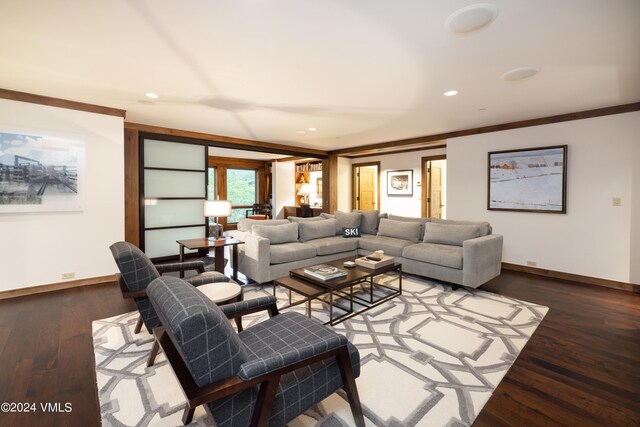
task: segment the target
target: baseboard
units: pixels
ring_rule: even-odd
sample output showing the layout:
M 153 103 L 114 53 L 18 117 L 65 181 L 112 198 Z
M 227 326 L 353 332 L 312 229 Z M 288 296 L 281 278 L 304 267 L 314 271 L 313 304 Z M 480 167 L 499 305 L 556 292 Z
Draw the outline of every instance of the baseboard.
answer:
M 106 276 L 102 276 L 68 281 L 30 287 L 0 291 L 0 300 L 49 292 L 85 286 L 111 283 L 115 282 L 115 275 L 108 275 Z
M 605 279 L 562 272 L 515 264 L 507 263 L 502 262 L 502 268 L 506 270 L 523 272 L 535 275 L 558 279 L 573 281 L 582 284 L 600 286 L 614 289 L 623 290 L 635 293 L 640 293 L 640 285 L 629 283 Z

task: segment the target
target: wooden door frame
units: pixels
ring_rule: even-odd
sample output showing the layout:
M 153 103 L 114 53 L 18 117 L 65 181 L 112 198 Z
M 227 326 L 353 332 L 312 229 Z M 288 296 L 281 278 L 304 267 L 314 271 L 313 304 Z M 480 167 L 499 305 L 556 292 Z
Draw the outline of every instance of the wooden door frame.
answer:
M 377 170 L 376 174 L 377 176 L 377 181 L 376 208 L 380 213 L 380 195 L 381 191 L 380 187 L 381 161 L 373 161 L 375 162 L 352 163 L 352 181 L 351 185 L 352 189 L 352 210 L 354 210 L 356 205 L 356 197 L 357 197 L 355 189 L 356 172 L 356 168 L 370 166 L 377 166 Z
M 421 217 L 427 217 L 428 214 L 427 209 L 428 190 L 427 173 L 427 169 L 425 165 L 427 161 L 446 160 L 446 154 L 440 155 L 426 156 L 421 158 L 421 195 L 422 199 L 421 208 Z

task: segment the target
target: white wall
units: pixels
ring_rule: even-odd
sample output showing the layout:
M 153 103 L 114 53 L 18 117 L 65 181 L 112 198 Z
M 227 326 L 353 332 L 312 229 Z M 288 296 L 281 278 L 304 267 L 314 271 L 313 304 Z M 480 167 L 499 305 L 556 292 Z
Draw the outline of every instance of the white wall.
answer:
M 632 177 L 631 181 L 632 189 L 631 199 L 630 203 L 631 207 L 631 229 L 630 238 L 631 242 L 630 253 L 630 282 L 636 284 L 640 284 L 640 131 L 638 131 L 639 123 L 636 123 L 636 131 L 632 145 Z
M 3 125 L 19 128 L 73 134 L 83 134 L 85 142 L 85 194 L 82 212 L 53 212 L 0 214 L 0 291 L 52 283 L 62 282 L 61 273 L 75 273 L 75 279 L 87 278 L 114 274 L 117 270 L 108 247 L 113 242 L 124 239 L 124 125 L 123 118 L 0 99 L 0 119 Z
M 418 217 L 422 215 L 421 187 L 416 184 L 422 180 L 421 176 L 422 170 L 421 161 L 421 157 L 434 156 L 448 153 L 445 148 L 418 151 L 403 153 L 374 156 L 353 159 L 353 163 L 380 162 L 380 212 L 406 216 L 411 216 Z M 387 171 L 392 170 L 408 170 L 413 169 L 413 196 L 409 197 L 387 196 Z M 339 191 L 348 192 L 349 200 L 351 199 L 351 184 L 347 189 L 339 178 Z M 351 180 L 351 165 L 349 165 L 349 183 Z M 339 204 L 339 210 L 348 210 L 342 209 Z M 349 209 L 351 205 L 351 201 L 349 201 Z
M 337 175 L 337 180 L 338 186 L 337 191 L 338 195 L 337 210 L 345 212 L 350 212 L 352 209 L 352 164 L 351 159 L 340 157 L 337 160 L 337 166 L 338 170 Z
M 295 172 L 295 163 L 291 161 L 289 162 L 273 162 L 272 172 L 274 183 L 274 191 L 273 195 L 274 199 L 273 208 L 274 206 L 273 216 L 280 219 L 284 218 L 284 206 L 295 206 L 294 194 Z
M 631 263 L 638 264 L 638 226 L 631 227 L 632 217 L 636 224 L 640 221 L 638 206 L 639 190 L 635 187 L 632 194 L 632 174 L 637 188 L 639 156 L 640 112 L 630 113 L 450 139 L 447 146 L 448 179 L 448 219 L 489 220 L 496 233 L 504 235 L 503 262 L 525 265 L 528 260 L 537 262 L 539 268 L 626 282 L 630 281 Z M 568 157 L 567 214 L 553 214 L 487 211 L 487 153 L 491 151 L 557 145 L 568 144 Z M 622 207 L 612 207 L 612 197 L 622 197 Z M 633 245 L 631 238 L 632 231 L 634 236 Z

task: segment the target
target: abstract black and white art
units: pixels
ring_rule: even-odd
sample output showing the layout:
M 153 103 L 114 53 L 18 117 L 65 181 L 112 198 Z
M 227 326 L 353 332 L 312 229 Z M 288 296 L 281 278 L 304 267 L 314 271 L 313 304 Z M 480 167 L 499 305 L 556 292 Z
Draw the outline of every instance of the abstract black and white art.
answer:
M 85 149 L 83 137 L 78 135 L 60 135 L 55 133 L 27 132 L 0 128 L 0 213 L 36 212 L 49 211 L 82 211 L 82 191 L 84 175 L 84 155 Z
M 488 210 L 522 211 L 550 213 L 566 213 L 567 151 L 567 145 L 493 152 L 488 152 Z

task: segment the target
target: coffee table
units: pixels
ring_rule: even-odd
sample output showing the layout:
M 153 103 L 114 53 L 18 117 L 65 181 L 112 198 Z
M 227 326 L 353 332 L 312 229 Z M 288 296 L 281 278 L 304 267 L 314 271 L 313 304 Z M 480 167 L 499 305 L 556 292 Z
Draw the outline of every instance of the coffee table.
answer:
M 334 325 L 383 303 L 402 294 L 402 263 L 397 263 L 376 269 L 369 269 L 358 266 L 351 268 L 347 268 L 342 265 L 346 261 L 353 261 L 354 257 L 322 263 L 337 267 L 346 271 L 347 275 L 339 278 L 325 281 L 306 276 L 303 268 L 291 270 L 290 275 L 273 281 L 273 291 L 275 296 L 275 286 L 278 285 L 289 290 L 289 305 L 282 308 L 287 308 L 305 303 L 307 304 L 307 315 L 311 318 L 311 300 L 320 299 L 328 296 L 329 313 L 329 321 L 324 323 Z M 399 275 L 399 284 L 397 289 L 375 282 L 375 277 L 391 271 L 397 271 Z M 353 286 L 369 286 L 369 298 L 362 298 L 353 294 Z M 374 286 L 383 287 L 393 292 L 377 299 L 374 298 Z M 304 299 L 292 303 L 292 291 L 302 295 Z M 338 304 L 336 297 L 348 298 L 348 307 Z M 352 309 L 355 298 L 364 308 L 356 312 Z M 346 313 L 334 318 L 334 308 L 338 308 Z

